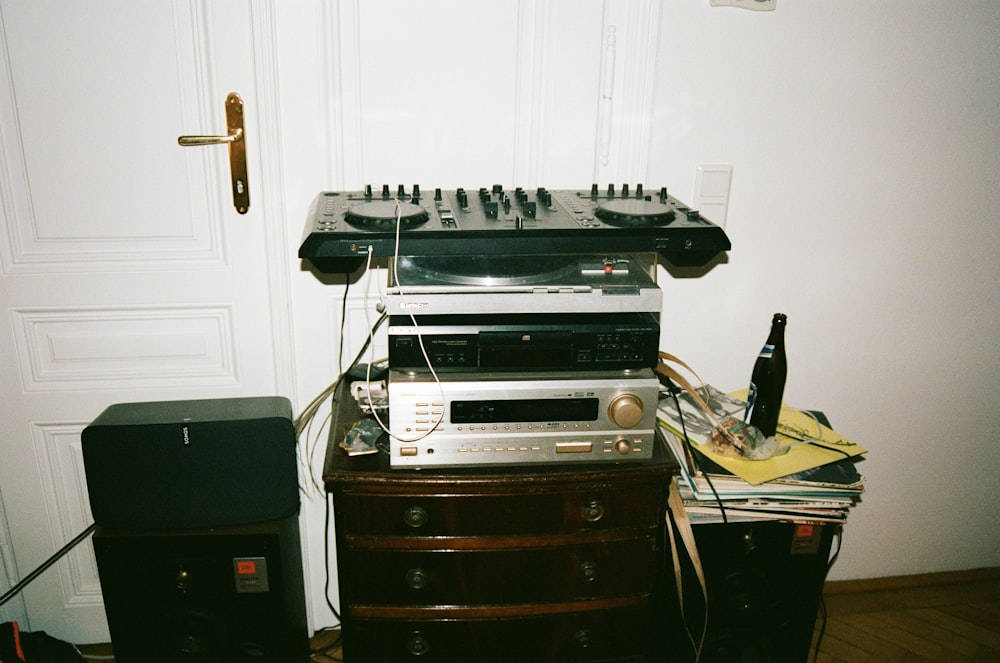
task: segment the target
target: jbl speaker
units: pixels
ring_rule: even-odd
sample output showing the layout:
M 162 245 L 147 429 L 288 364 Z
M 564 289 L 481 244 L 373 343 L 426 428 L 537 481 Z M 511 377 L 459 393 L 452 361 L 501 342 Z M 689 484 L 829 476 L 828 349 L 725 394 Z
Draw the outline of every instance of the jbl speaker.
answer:
M 693 529 L 708 589 L 707 630 L 700 662 L 705 663 L 804 663 L 808 661 L 818 608 L 827 572 L 831 545 L 837 525 L 803 525 L 785 522 L 766 522 L 694 525 Z M 700 635 L 706 612 L 698 583 L 690 567 L 684 567 L 685 618 L 695 639 Z M 679 625 L 676 592 L 668 591 L 666 612 L 670 624 Z M 692 651 L 687 639 L 678 628 L 668 636 L 675 651 Z
M 116 662 L 122 663 L 306 663 L 309 658 L 304 588 L 297 515 L 279 520 L 235 526 L 189 530 L 115 530 L 100 526 L 95 530 L 93 541 Z
M 82 450 L 92 514 L 97 525 L 113 528 L 168 529 L 224 526 L 279 519 L 297 512 L 299 505 L 295 435 L 290 402 L 281 396 L 115 404 L 107 408 L 82 433 Z

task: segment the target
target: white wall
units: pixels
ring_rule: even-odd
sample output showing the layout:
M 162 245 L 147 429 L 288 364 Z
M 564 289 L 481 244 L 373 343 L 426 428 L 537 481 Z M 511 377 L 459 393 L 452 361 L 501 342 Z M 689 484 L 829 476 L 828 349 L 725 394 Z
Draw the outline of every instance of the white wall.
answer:
M 688 197 L 696 164 L 719 161 L 734 165 L 728 232 L 734 245 L 727 262 L 700 279 L 665 281 L 664 346 L 694 363 L 707 380 L 732 388 L 742 387 L 773 310 L 789 313 L 787 401 L 795 406 L 824 409 L 839 430 L 871 449 L 861 468 L 868 480 L 865 497 L 846 528 L 844 549 L 831 577 L 857 578 L 993 566 L 1000 564 L 1000 498 L 995 477 L 1000 455 L 994 436 L 998 421 L 1000 238 L 1000 5 L 989 1 L 960 3 L 810 0 L 780 0 L 774 14 L 708 7 L 705 1 L 668 2 L 664 4 L 660 80 L 656 103 L 650 169 Z
M 1000 352 L 995 347 L 1000 309 L 997 265 L 1000 139 L 1000 7 L 992 1 L 780 0 L 773 14 L 709 6 L 708 0 L 670 0 L 660 3 L 543 2 L 324 3 L 303 0 L 279 4 L 281 85 L 290 245 L 297 246 L 309 201 L 320 188 L 359 189 L 364 183 L 439 186 L 534 185 L 587 187 L 592 177 L 667 186 L 690 201 L 697 164 L 728 163 L 735 167 L 727 227 L 734 248 L 723 263 L 699 277 L 660 274 L 665 296 L 662 347 L 689 360 L 707 381 L 726 389 L 743 388 L 774 311 L 788 313 L 788 403 L 825 410 L 840 431 L 872 450 L 860 467 L 869 480 L 863 502 L 851 515 L 834 579 L 886 576 L 1000 565 L 1000 499 L 994 490 Z M 619 109 L 619 129 L 639 123 L 609 169 L 594 164 L 596 86 L 589 86 L 609 11 L 646 10 L 660 28 L 652 99 Z M 341 283 L 322 284 L 308 272 L 297 272 L 293 285 L 301 405 L 335 376 Z M 362 283 L 353 286 L 348 318 L 353 348 L 364 331 Z M 321 529 L 314 526 L 308 554 L 312 577 L 322 568 Z M 635 56 L 638 31 L 619 30 L 619 49 Z M 551 77 L 524 88 L 525 65 L 537 65 Z M 545 112 L 533 114 L 513 100 L 540 102 Z M 540 59 L 525 59 L 524 51 L 541 42 Z M 472 112 L 456 113 L 448 104 L 457 100 Z M 321 518 L 321 500 L 307 517 Z

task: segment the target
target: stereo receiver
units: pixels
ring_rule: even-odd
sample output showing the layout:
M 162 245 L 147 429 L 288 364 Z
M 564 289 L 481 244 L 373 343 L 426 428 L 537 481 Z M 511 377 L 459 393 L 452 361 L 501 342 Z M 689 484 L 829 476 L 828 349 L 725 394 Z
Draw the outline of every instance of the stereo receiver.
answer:
M 484 372 L 452 373 L 437 376 L 390 371 L 389 387 L 391 467 L 469 466 L 646 460 L 652 457 L 659 383 L 651 368 L 634 371 L 596 371 L 513 373 Z

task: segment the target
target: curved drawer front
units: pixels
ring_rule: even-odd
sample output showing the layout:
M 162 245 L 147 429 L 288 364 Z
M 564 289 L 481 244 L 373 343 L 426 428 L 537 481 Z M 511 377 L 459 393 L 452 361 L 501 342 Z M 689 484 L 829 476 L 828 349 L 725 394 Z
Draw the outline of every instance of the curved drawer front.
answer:
M 649 592 L 653 564 L 654 539 L 650 537 L 574 546 L 512 549 L 415 551 L 409 552 L 363 549 L 342 553 L 340 582 L 352 605 L 407 605 L 416 606 L 514 604 L 570 601 L 645 594 Z
M 505 494 L 377 494 L 346 491 L 335 493 L 334 498 L 338 530 L 348 535 L 421 536 L 490 536 L 544 534 L 571 534 L 598 530 L 651 528 L 657 525 L 667 490 L 665 482 L 662 487 L 642 484 L 583 488 L 568 492 L 556 492 Z
M 379 661 L 433 663 L 567 663 L 599 661 L 641 661 L 647 651 L 650 628 L 648 604 L 637 604 L 609 609 L 539 616 L 475 619 L 463 618 L 460 612 L 452 617 L 434 621 L 415 619 L 385 620 L 374 618 L 354 619 L 350 632 L 345 630 L 345 661 Z

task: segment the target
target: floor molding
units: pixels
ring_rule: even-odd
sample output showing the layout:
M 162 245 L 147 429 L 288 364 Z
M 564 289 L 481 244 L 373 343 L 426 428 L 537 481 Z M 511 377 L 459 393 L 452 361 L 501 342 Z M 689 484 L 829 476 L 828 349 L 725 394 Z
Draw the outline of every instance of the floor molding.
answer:
M 944 585 L 954 585 L 1000 579 L 1000 567 L 985 568 L 888 577 L 837 581 L 828 581 L 824 586 L 824 594 L 843 594 L 882 591 L 887 591 Z

